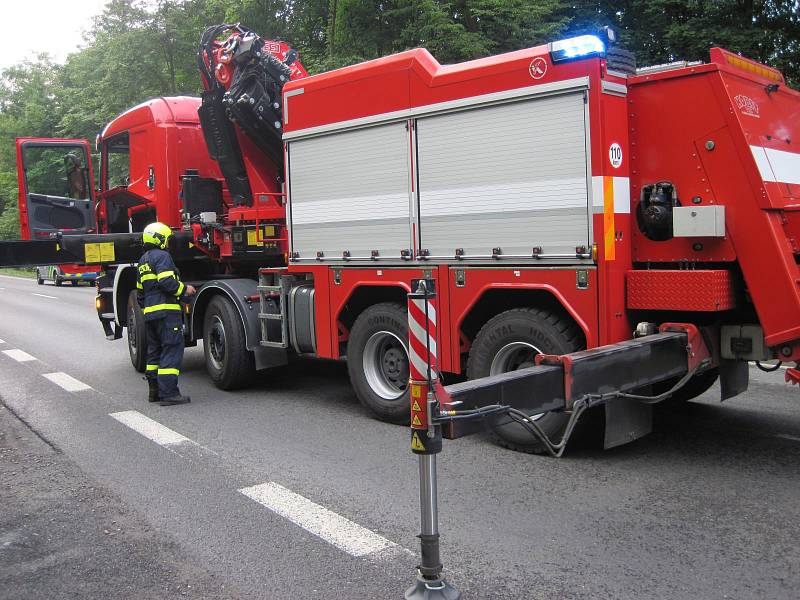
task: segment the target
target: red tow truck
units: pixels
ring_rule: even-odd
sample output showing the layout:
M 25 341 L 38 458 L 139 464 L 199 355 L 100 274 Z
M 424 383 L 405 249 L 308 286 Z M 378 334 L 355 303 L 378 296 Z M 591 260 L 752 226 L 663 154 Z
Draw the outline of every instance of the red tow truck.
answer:
M 416 49 L 310 77 L 286 43 L 266 40 L 243 27 L 222 25 L 204 33 L 199 60 L 205 91 L 202 98 L 155 98 L 125 112 L 107 126 L 97 141 L 101 156 L 100 191 L 91 199 L 95 216 L 80 235 L 60 235 L 49 241 L 13 242 L 0 247 L 0 264 L 67 259 L 102 265 L 106 274 L 98 282 L 97 310 L 109 339 L 119 339 L 126 327 L 131 360 L 138 370 L 144 367 L 144 329 L 133 291 L 140 230 L 156 218 L 176 229 L 174 253 L 183 276 L 200 290 L 184 313 L 187 344 L 202 340 L 208 373 L 223 390 L 247 385 L 256 370 L 284 365 L 291 354 L 346 360 L 355 394 L 379 419 L 407 423 L 409 406 L 406 298 L 414 279 L 434 280 L 438 301 L 435 330 L 439 372 L 448 382 L 483 378 L 534 366 L 537 355 L 562 355 L 651 335 L 667 322 L 692 325 L 709 355 L 672 399 L 694 398 L 719 379 L 724 399 L 747 389 L 748 361 L 800 362 L 800 93 L 788 87 L 780 71 L 716 47 L 707 63 L 676 63 L 636 69 L 632 56 L 600 36 L 582 36 L 461 64 L 441 66 L 425 49 Z M 650 375 L 638 382 L 664 390 L 681 377 L 654 354 L 640 354 L 636 363 Z M 495 427 L 497 440 L 515 449 L 537 451 L 541 444 L 521 428 Z M 565 428 L 569 410 L 552 410 L 535 418 L 549 436 Z M 66 143 L 89 164 L 87 142 L 37 140 L 35 147 Z M 27 140 L 19 140 L 20 166 L 29 164 Z M 38 199 L 21 193 L 21 215 Z M 797 383 L 800 373 L 791 367 L 786 378 Z

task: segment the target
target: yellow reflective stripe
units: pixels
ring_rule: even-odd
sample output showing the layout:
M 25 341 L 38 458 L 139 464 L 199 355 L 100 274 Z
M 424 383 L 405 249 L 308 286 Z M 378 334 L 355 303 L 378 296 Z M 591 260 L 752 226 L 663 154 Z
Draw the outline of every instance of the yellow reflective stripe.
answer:
M 143 281 L 155 280 L 158 278 L 155 274 L 145 274 L 140 276 L 140 281 L 145 282 Z
M 178 376 L 179 374 L 179 369 L 173 368 L 160 368 L 156 371 L 158 375 L 173 375 Z
M 154 364 L 147 364 L 146 367 L 146 371 L 154 371 L 158 370 L 159 366 L 160 365 Z
M 137 281 L 136 286 L 137 289 L 143 289 L 143 287 L 141 283 Z
M 180 297 L 182 294 L 185 288 L 185 284 L 182 282 L 178 282 L 179 286 L 175 294 L 176 297 Z
M 170 277 L 175 277 L 175 275 L 173 271 L 163 271 L 156 276 L 159 281 L 165 278 Z
M 161 310 L 176 310 L 180 311 L 182 307 L 178 304 L 159 304 L 143 308 L 143 313 L 146 314 Z

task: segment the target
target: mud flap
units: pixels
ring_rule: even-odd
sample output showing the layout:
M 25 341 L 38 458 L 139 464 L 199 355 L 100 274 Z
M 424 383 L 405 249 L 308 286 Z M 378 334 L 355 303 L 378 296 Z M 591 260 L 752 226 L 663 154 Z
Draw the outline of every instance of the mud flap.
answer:
M 749 364 L 747 361 L 725 360 L 721 360 L 719 367 L 719 380 L 721 391 L 721 400 L 723 401 L 747 391 L 749 384 Z
M 649 434 L 652 430 L 652 405 L 625 398 L 619 398 L 605 402 L 605 425 L 604 450 L 628 443 Z

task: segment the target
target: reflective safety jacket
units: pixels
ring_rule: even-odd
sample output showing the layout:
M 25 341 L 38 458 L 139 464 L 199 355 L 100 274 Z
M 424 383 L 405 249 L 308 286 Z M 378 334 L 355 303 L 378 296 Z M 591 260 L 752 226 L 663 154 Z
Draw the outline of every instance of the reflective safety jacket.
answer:
M 160 319 L 169 314 L 181 315 L 180 299 L 185 290 L 185 284 L 180 281 L 178 272 L 170 254 L 162 249 L 149 249 L 144 253 L 139 261 L 137 278 L 137 294 L 140 306 L 144 314 L 145 321 Z

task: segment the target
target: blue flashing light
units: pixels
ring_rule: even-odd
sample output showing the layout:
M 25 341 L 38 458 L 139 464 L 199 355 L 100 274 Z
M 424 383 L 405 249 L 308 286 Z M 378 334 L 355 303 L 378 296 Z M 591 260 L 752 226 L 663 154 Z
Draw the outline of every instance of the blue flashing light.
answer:
M 605 44 L 598 36 L 592 35 L 584 35 L 573 38 L 558 41 L 550 43 L 550 49 L 551 59 L 554 63 L 604 54 L 606 50 Z

